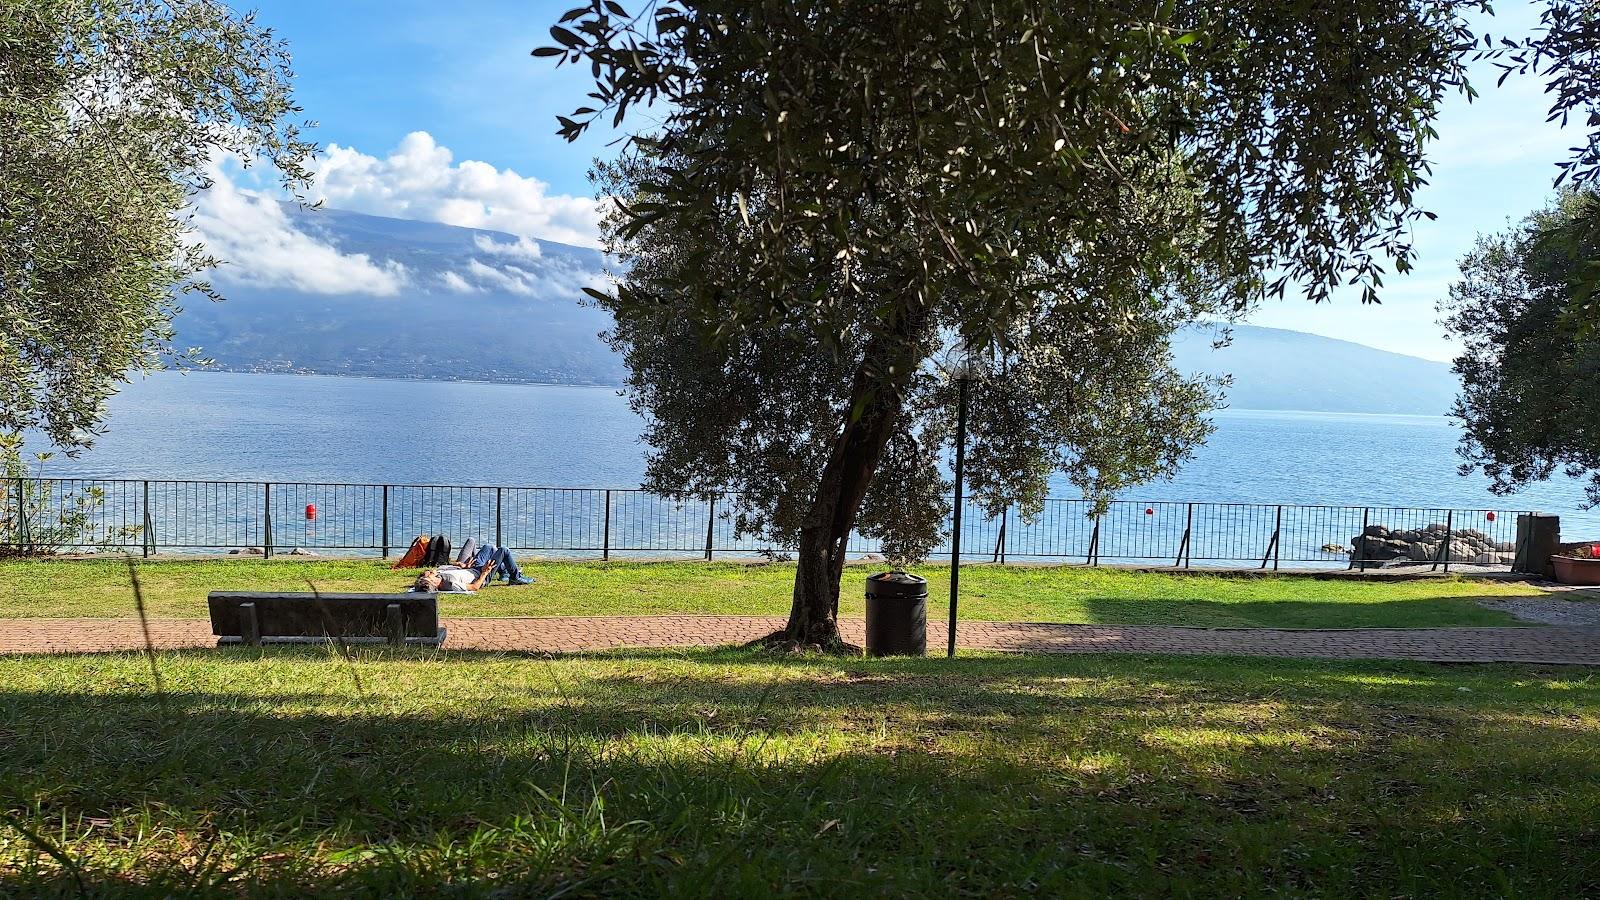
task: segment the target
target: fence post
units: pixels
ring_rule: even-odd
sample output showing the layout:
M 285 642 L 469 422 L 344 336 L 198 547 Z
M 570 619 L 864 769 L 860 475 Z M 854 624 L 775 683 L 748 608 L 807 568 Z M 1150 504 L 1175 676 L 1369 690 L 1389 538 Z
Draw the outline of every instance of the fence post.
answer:
M 20 553 L 25 552 L 29 542 L 26 537 L 28 530 L 26 519 L 26 507 L 24 495 L 24 479 L 19 477 L 16 481 L 16 508 L 17 516 L 15 526 L 15 536 L 17 548 Z
M 1276 507 L 1275 521 L 1275 528 L 1273 538 L 1273 570 L 1278 572 L 1281 553 L 1281 528 L 1282 506 L 1280 505 Z
M 1191 537 L 1193 504 L 1189 502 L 1186 506 L 1186 517 L 1185 526 L 1177 558 L 1174 564 L 1175 568 L 1181 563 L 1185 569 L 1190 567 L 1190 545 Z
M 604 514 L 602 560 L 609 561 L 611 515 L 611 490 L 606 488 L 604 499 Z
M 504 547 L 503 534 L 502 502 L 503 496 L 503 487 L 495 487 L 495 543 L 496 547 Z
M 388 558 L 391 544 L 390 537 L 389 498 L 389 485 L 385 484 L 382 488 L 381 500 L 382 510 L 382 558 Z
M 1360 570 L 1364 572 L 1366 568 L 1367 529 L 1369 525 L 1370 508 L 1363 507 L 1363 511 L 1362 530 L 1359 539 L 1356 543 L 1356 551 Z
M 1439 567 L 1440 557 L 1442 557 L 1444 566 L 1444 572 L 1448 574 L 1451 560 L 1451 545 L 1453 533 L 1453 510 L 1447 510 L 1447 516 L 1445 537 L 1440 552 L 1435 559 L 1432 569 L 1436 571 Z
M 23 492 L 26 485 L 22 479 L 16 479 L 16 549 L 20 552 L 26 552 L 34 548 L 34 529 L 27 524 L 27 499 Z
M 142 512 L 144 534 L 142 552 L 143 557 L 148 559 L 152 554 L 154 547 L 153 522 L 150 510 L 150 499 L 149 480 L 142 481 L 143 491 Z
M 263 540 L 263 557 L 270 560 L 273 551 L 272 536 L 271 499 L 270 482 L 263 482 L 264 507 L 263 528 L 264 533 Z
M 716 495 L 712 494 L 708 500 L 708 521 L 704 554 L 707 561 L 712 560 L 713 550 L 713 540 L 715 513 L 715 503 Z

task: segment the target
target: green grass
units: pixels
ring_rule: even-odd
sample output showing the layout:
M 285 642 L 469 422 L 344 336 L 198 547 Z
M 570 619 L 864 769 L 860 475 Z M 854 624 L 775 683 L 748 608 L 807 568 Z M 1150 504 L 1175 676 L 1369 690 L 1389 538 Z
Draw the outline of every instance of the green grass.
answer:
M 961 614 L 967 619 L 1132 624 L 1153 623 L 1219 627 L 1414 627 L 1518 624 L 1509 615 L 1479 607 L 1475 598 L 1535 594 L 1528 586 L 1454 578 L 1403 581 L 1321 580 L 1302 576 L 1244 577 L 1182 575 L 1068 567 L 964 566 Z M 539 561 L 526 566 L 539 582 L 526 587 L 493 586 L 477 596 L 441 599 L 441 612 L 448 616 L 708 614 L 787 614 L 793 575 L 793 565 L 750 566 L 732 562 L 618 563 Z M 204 618 L 206 594 L 212 590 L 284 590 L 391 591 L 404 589 L 410 578 L 374 560 L 211 560 L 141 562 L 139 570 L 148 611 L 155 617 Z M 0 617 L 97 617 L 135 614 L 126 563 L 116 559 L 88 560 L 14 560 L 0 562 Z M 846 616 L 862 615 L 864 566 L 846 569 L 841 611 Z M 942 608 L 947 602 L 948 567 L 933 565 L 919 569 L 930 578 L 931 604 Z
M 964 657 L 955 661 L 781 657 L 738 651 L 538 659 L 461 653 L 360 653 L 348 661 L 326 650 L 239 650 L 160 655 L 163 695 L 152 692 L 149 662 L 139 655 L 0 658 L 0 896 L 522 896 L 1019 895 L 1595 896 L 1600 883 L 1600 683 L 1590 671 L 1557 668 L 1136 657 Z

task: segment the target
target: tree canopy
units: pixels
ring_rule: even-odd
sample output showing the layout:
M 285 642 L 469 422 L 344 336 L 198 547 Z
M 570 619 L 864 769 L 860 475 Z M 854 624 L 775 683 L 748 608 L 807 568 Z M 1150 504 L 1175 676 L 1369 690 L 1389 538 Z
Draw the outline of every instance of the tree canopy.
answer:
M 1549 0 L 1541 13 L 1539 29 L 1519 42 L 1506 40 L 1492 55 L 1501 59 L 1502 81 L 1513 74 L 1542 76 L 1551 102 L 1548 119 L 1566 125 L 1578 116 L 1588 132 L 1565 160 L 1558 162 L 1556 185 L 1580 191 L 1600 177 L 1600 8 L 1583 0 Z M 1573 314 L 1600 326 L 1600 260 L 1591 260 L 1572 273 Z M 1600 231 L 1600 207 L 1579 201 L 1566 204 L 1576 218 L 1561 226 L 1565 232 Z
M 227 154 L 268 163 L 292 189 L 308 180 L 302 163 L 312 149 L 295 128 L 288 51 L 270 32 L 217 0 L 8 0 L 0 6 L 0 434 L 38 427 L 55 444 L 70 449 L 88 444 L 101 423 L 104 402 L 129 371 L 149 369 L 184 355 L 170 346 L 170 321 L 185 293 L 212 294 L 201 275 L 214 264 L 187 226 L 183 212 L 191 192 L 206 188 L 208 166 Z
M 1480 469 L 1491 479 L 1491 489 L 1503 495 L 1559 472 L 1588 479 L 1589 503 L 1600 503 L 1600 336 L 1587 312 L 1588 294 L 1582 288 L 1600 257 L 1600 196 L 1589 190 L 1568 192 L 1508 232 L 1482 237 L 1461 263 L 1462 278 L 1453 285 L 1441 307 L 1447 329 L 1462 341 L 1464 348 L 1454 364 L 1464 386 L 1453 412 L 1462 423 L 1463 474 Z
M 1443 325 L 1464 344 L 1453 365 L 1463 384 L 1453 412 L 1464 428 L 1460 446 L 1463 476 L 1479 469 L 1489 477 L 1491 490 L 1504 495 L 1560 472 L 1575 478 L 1588 476 L 1588 502 L 1600 504 L 1600 433 L 1593 425 L 1600 410 L 1600 198 L 1594 185 L 1600 176 L 1600 11 L 1592 3 L 1548 0 L 1537 31 L 1520 41 L 1505 40 L 1491 53 L 1508 77 L 1514 74 L 1543 76 L 1551 102 L 1549 119 L 1567 124 L 1577 115 L 1588 132 L 1559 166 L 1556 184 L 1566 186 L 1554 201 L 1506 232 L 1481 237 L 1460 263 L 1461 276 L 1440 304 Z
M 795 546 L 845 417 L 849 415 L 859 369 L 905 373 L 894 383 L 900 410 L 866 493 L 857 527 L 896 560 L 920 560 L 941 538 L 949 485 L 939 470 L 939 454 L 951 439 L 955 366 L 970 381 L 969 469 L 973 494 L 995 512 L 1016 503 L 1028 518 L 1040 512 L 1050 474 L 1064 471 L 1087 495 L 1103 502 L 1130 484 L 1173 471 L 1210 429 L 1202 416 L 1214 407 L 1220 382 L 1172 369 L 1169 338 L 1177 328 L 1236 311 L 1216 284 L 1197 276 L 1155 284 L 1091 259 L 1054 275 L 1056 288 L 1004 334 L 1004 351 L 963 354 L 951 337 L 955 326 L 947 310 L 925 314 L 899 348 L 875 334 L 881 324 L 875 302 L 835 303 L 824 329 L 832 346 L 824 351 L 816 322 L 794 317 L 724 335 L 682 312 L 670 295 L 648 293 L 695 281 L 699 269 L 682 270 L 691 252 L 711 250 L 711 266 L 738 266 L 738 246 L 711 233 L 684 233 L 664 219 L 622 236 L 630 220 L 620 213 L 607 222 L 608 245 L 626 271 L 629 300 L 604 294 L 599 302 L 617 321 L 608 339 L 627 362 L 630 400 L 646 421 L 647 486 L 663 493 L 734 494 L 726 504 L 742 533 L 761 535 L 782 546 Z M 1176 249 L 1158 241 L 1173 214 L 1159 196 L 1128 193 L 1117 247 L 1103 240 L 1101 251 L 1117 259 Z M 613 195 L 637 197 L 654 164 L 636 158 L 602 170 L 602 189 Z M 857 274 L 867 295 L 902 290 L 916 272 L 890 270 L 882 275 Z M 743 223 L 732 211 L 718 228 L 737 231 Z
M 635 405 L 650 421 L 651 481 L 657 488 L 737 488 L 748 524 L 798 538 L 799 566 L 787 640 L 832 641 L 843 554 L 852 528 L 879 532 L 914 557 L 936 538 L 942 493 L 937 456 L 947 440 L 952 380 L 940 363 L 955 356 L 974 381 L 974 481 L 988 502 L 1036 508 L 1051 470 L 1063 467 L 1092 498 L 1172 470 L 1204 435 L 1216 385 L 1172 371 L 1167 339 L 1178 326 L 1236 315 L 1265 293 L 1299 287 L 1315 299 L 1353 282 L 1372 300 L 1387 268 L 1407 271 L 1413 254 L 1407 235 L 1440 101 L 1467 88 L 1464 61 L 1476 44 L 1463 17 L 1484 4 L 1451 0 L 1223 3 L 996 0 L 715 0 L 650 4 L 635 16 L 615 0 L 600 0 L 567 13 L 536 54 L 590 67 L 593 102 L 560 119 L 560 132 L 574 140 L 603 116 L 616 124 L 648 105 L 651 125 L 633 134 L 623 160 L 603 170 L 603 189 L 617 202 L 607 244 L 625 263 L 616 291 L 596 295 L 616 315 Z

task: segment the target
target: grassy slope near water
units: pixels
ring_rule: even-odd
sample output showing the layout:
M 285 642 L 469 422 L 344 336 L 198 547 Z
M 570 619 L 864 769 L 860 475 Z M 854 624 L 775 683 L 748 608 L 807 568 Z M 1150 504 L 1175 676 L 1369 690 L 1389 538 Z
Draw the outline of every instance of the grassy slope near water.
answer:
M 1214 627 L 1413 627 L 1517 624 L 1507 614 L 1478 607 L 1474 598 L 1538 593 L 1529 586 L 1451 578 L 1404 581 L 1321 580 L 1302 576 L 1234 577 L 1153 573 L 1070 567 L 983 566 L 963 567 L 961 616 L 973 620 L 1186 625 Z M 538 583 L 524 587 L 492 586 L 479 595 L 441 598 L 441 611 L 448 616 L 544 615 L 787 614 L 793 574 L 793 565 L 747 565 L 735 562 L 611 562 L 536 561 L 526 567 Z M 284 590 L 397 591 L 409 584 L 409 576 L 375 560 L 213 559 L 140 562 L 138 570 L 150 616 L 200 619 L 206 615 L 205 596 L 210 590 Z M 0 617 L 117 617 L 135 615 L 126 562 L 118 559 L 0 561 Z M 841 614 L 861 616 L 864 566 L 846 569 Z M 947 603 L 948 567 L 932 565 L 918 569 L 930 579 L 930 603 L 941 608 Z
M 239 650 L 160 655 L 164 695 L 152 693 L 149 661 L 136 654 L 0 658 L 0 896 L 454 896 L 1109 895 L 1584 896 L 1600 891 L 1600 682 L 1587 670 L 1277 660 L 974 656 L 952 661 L 777 658 L 748 651 L 619 654 L 551 660 L 459 653 L 359 653 L 347 661 L 325 650 Z

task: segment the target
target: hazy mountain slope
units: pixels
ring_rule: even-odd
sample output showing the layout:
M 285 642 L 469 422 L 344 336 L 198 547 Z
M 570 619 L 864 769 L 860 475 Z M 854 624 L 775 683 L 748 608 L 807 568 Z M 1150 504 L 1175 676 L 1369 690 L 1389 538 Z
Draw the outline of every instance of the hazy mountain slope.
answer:
M 328 294 L 229 282 L 226 269 L 217 280 L 229 300 L 223 304 L 192 303 L 176 323 L 180 346 L 200 346 L 225 369 L 294 371 L 398 377 L 616 384 L 624 374 L 620 361 L 597 337 L 610 323 L 604 312 L 580 304 L 582 286 L 597 284 L 603 261 L 598 251 L 492 232 L 332 210 L 316 212 L 284 207 L 295 226 L 349 254 L 363 254 L 382 267 L 404 267 L 404 287 L 391 296 Z M 1456 391 L 1456 379 L 1443 364 L 1299 332 L 1237 325 L 1232 346 L 1213 352 L 1209 333 L 1185 334 L 1174 347 L 1179 367 L 1184 372 L 1234 373 L 1228 404 L 1240 408 L 1443 414 Z
M 175 323 L 180 346 L 199 346 L 225 369 L 294 371 L 398 377 L 612 384 L 622 378 L 622 364 L 597 338 L 610 322 L 605 312 L 581 305 L 581 286 L 597 283 L 603 260 L 598 251 L 541 241 L 519 243 L 514 235 L 331 210 L 314 212 L 292 209 L 298 227 L 312 230 L 344 252 L 366 254 L 376 262 L 404 266 L 406 284 L 396 295 L 328 294 L 232 282 L 225 268 L 217 283 L 228 300 L 219 304 L 192 302 Z
M 1210 332 L 1188 332 L 1175 343 L 1174 352 L 1180 372 L 1232 373 L 1235 382 L 1228 393 L 1228 405 L 1237 408 L 1442 415 L 1447 413 L 1460 383 L 1447 364 L 1370 348 L 1363 345 L 1289 330 L 1240 325 L 1233 327 L 1233 341 L 1229 346 L 1213 351 Z

